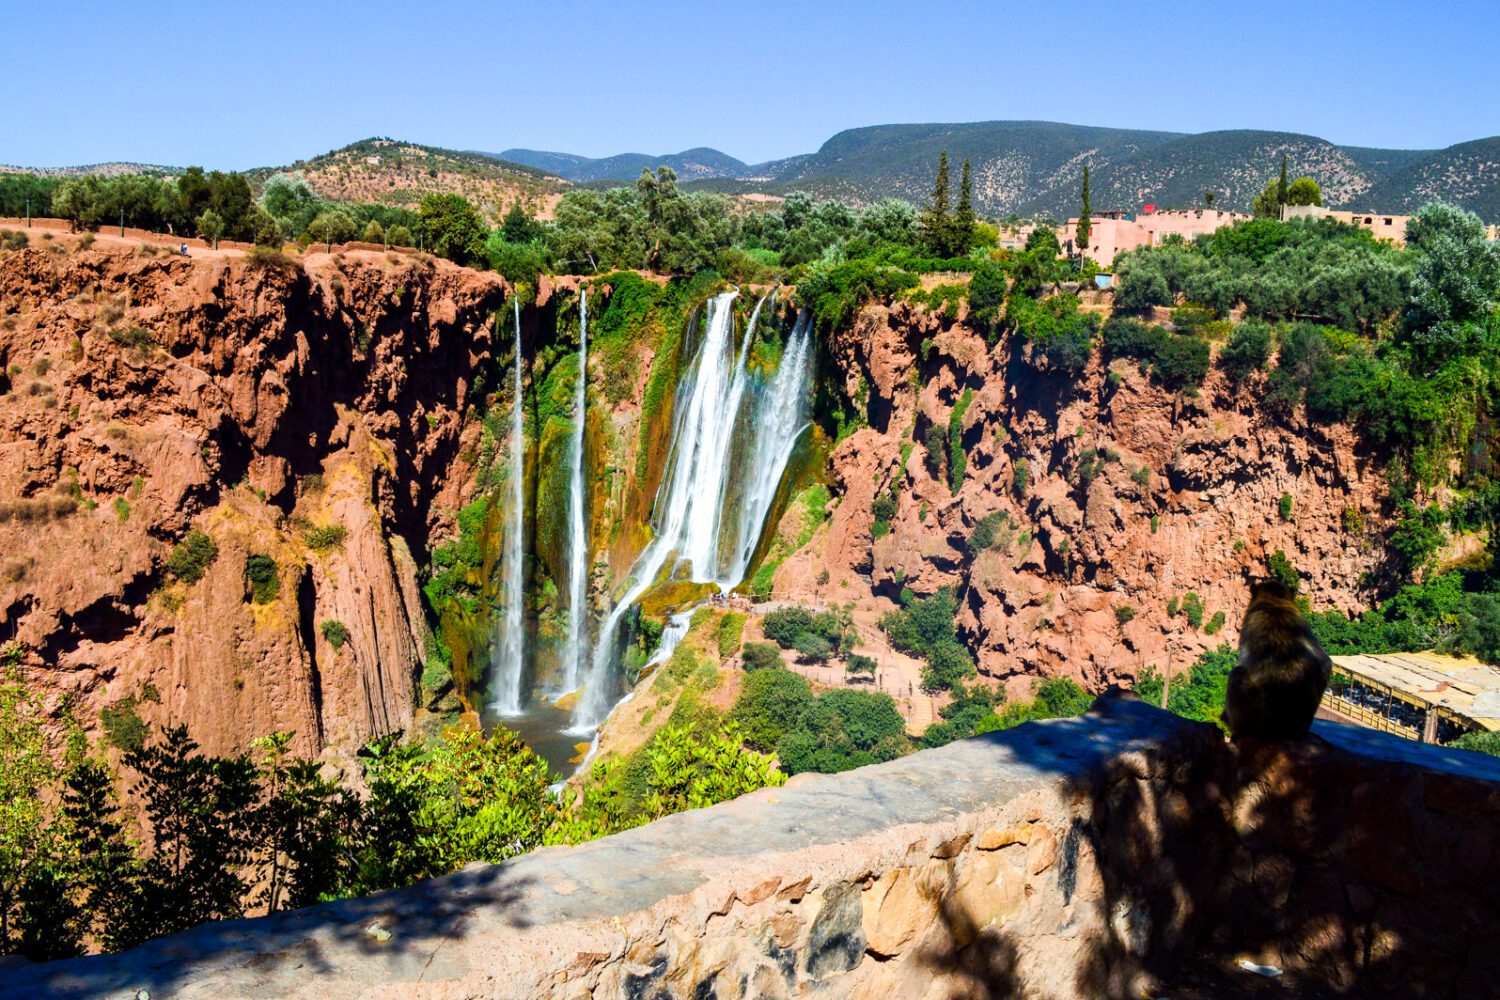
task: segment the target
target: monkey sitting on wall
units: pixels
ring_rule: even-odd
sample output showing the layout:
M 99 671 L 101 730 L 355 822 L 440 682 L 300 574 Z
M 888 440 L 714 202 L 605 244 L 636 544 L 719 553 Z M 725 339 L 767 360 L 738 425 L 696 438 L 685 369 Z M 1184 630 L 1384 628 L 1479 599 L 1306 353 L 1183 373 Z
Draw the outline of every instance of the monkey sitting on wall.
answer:
M 1305 738 L 1331 675 L 1332 663 L 1296 606 L 1294 590 L 1277 581 L 1263 580 L 1252 583 L 1250 604 L 1241 629 L 1238 666 L 1229 674 L 1223 717 L 1233 737 L 1273 741 Z

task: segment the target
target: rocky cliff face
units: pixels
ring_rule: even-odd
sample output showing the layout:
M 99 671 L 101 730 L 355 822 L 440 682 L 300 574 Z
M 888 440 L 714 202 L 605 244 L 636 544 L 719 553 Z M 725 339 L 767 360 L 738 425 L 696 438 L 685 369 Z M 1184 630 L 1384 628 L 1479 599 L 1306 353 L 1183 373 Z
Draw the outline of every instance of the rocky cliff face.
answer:
M 431 657 L 418 577 L 437 544 L 457 536 L 454 515 L 492 480 L 495 446 L 481 414 L 508 377 L 509 314 L 492 327 L 506 292 L 500 279 L 423 257 L 354 250 L 281 264 L 208 253 L 187 260 L 104 239 L 85 249 L 66 238 L 0 257 L 0 642 L 15 644 L 27 680 L 69 702 L 87 725 L 106 707 L 156 723 L 186 722 L 207 749 L 226 752 L 272 730 L 295 729 L 300 752 L 352 747 L 377 734 L 421 724 L 426 708 L 457 709 L 452 675 Z M 1286 425 L 1260 412 L 1256 385 L 1229 385 L 1216 371 L 1196 398 L 1163 391 L 1127 362 L 1094 360 L 1080 378 L 1034 368 L 1023 345 L 988 341 L 968 320 L 901 303 L 865 308 L 853 326 L 827 337 L 824 376 L 858 405 L 865 425 L 838 443 L 827 469 L 836 498 L 831 519 L 775 573 L 778 598 L 859 603 L 869 622 L 907 587 L 921 595 L 952 586 L 961 599 L 959 629 L 993 679 L 1065 673 L 1096 689 L 1150 666 L 1184 668 L 1201 649 L 1230 640 L 1246 601 L 1245 579 L 1280 548 L 1298 568 L 1316 607 L 1361 605 L 1364 574 L 1379 567 L 1385 498 L 1378 463 L 1348 430 Z M 592 466 L 612 471 L 591 491 L 600 593 L 638 551 L 671 420 L 657 410 L 639 431 L 656 370 L 650 351 L 673 340 L 654 335 L 635 342 L 639 364 L 600 363 L 613 388 L 588 433 Z M 537 580 L 556 579 L 558 477 L 576 281 L 555 281 L 523 315 L 536 438 Z M 196 528 L 218 547 L 199 581 L 181 581 L 166 566 L 175 545 Z M 956 437 L 967 462 L 958 491 L 925 442 L 945 451 Z M 270 557 L 277 574 L 257 602 L 246 570 L 252 556 Z M 476 669 L 458 661 L 479 647 L 451 642 L 460 683 Z M 1179 605 L 1190 591 L 1202 598 L 1202 620 L 1194 625 Z M 995 542 L 977 549 L 972 535 L 985 517 Z M 545 606 L 537 617 L 541 641 L 557 628 Z M 472 571 L 482 592 L 488 555 Z
M 465 459 L 477 430 L 461 419 L 491 350 L 490 316 L 503 293 L 499 279 L 423 258 L 364 252 L 309 255 L 294 265 L 265 265 L 234 256 L 172 257 L 123 246 L 65 249 L 58 244 L 0 255 L 0 361 L 7 372 L 0 409 L 0 639 L 16 644 L 27 680 L 68 698 L 85 724 L 113 704 L 155 723 L 189 722 L 194 736 L 211 751 L 239 750 L 254 736 L 291 728 L 303 753 L 358 742 L 414 722 L 425 627 L 416 575 L 417 562 L 465 497 Z M 218 551 L 197 582 L 179 582 L 164 568 L 170 552 L 190 528 L 207 531 Z M 263 604 L 250 599 L 247 558 L 268 555 L 278 571 Z M 348 641 L 325 636 L 324 622 L 341 623 Z
M 868 425 L 842 440 L 831 459 L 837 506 L 826 529 L 778 572 L 777 595 L 795 599 L 887 601 L 907 586 L 921 596 L 949 586 L 960 596 L 960 629 L 988 676 L 1067 675 L 1094 689 L 1134 677 L 1147 666 L 1182 669 L 1202 650 L 1236 638 L 1236 627 L 1248 601 L 1247 576 L 1264 574 L 1267 558 L 1281 549 L 1298 569 L 1314 606 L 1353 609 L 1369 602 L 1363 575 L 1380 567 L 1386 495 L 1379 458 L 1361 451 L 1351 430 L 1283 423 L 1262 410 L 1258 385 L 1233 385 L 1216 369 L 1196 397 L 1173 393 L 1152 384 L 1133 362 L 1096 357 L 1079 377 L 1032 366 L 1025 345 L 1002 338 L 991 346 L 961 311 L 953 318 L 905 303 L 866 307 L 851 328 L 834 334 L 829 345 L 844 394 L 863 409 Z M 956 433 L 968 460 L 961 487 L 952 491 L 943 457 L 929 462 L 925 443 L 934 425 L 944 448 Z M 995 545 L 978 551 L 969 543 L 980 519 L 999 511 Z M 874 505 L 879 496 L 896 499 L 888 533 L 876 538 Z M 1205 608 L 1196 628 L 1181 605 L 1191 591 Z M 1292 497 L 1289 519 L 1282 516 L 1283 494 Z

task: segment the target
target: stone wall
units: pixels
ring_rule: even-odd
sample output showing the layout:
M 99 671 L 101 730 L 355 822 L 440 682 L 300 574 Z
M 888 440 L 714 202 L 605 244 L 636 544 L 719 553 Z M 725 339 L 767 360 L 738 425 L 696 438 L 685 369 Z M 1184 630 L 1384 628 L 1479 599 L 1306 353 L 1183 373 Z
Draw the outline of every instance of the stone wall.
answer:
M 545 849 L 501 866 L 478 866 L 407 889 L 271 917 L 207 926 L 116 956 L 5 970 L 0 995 L 203 997 L 681 998 L 818 997 L 878 998 L 1174 996 L 1348 996 L 1491 996 L 1500 984 L 1500 762 L 1328 723 L 1306 744 L 1233 749 L 1210 727 L 1179 720 L 1128 697 L 1102 700 L 1089 715 L 977 738 L 837 776 L 813 776 L 575 848 Z M 1274 982 L 1237 968 L 1241 958 L 1285 970 Z

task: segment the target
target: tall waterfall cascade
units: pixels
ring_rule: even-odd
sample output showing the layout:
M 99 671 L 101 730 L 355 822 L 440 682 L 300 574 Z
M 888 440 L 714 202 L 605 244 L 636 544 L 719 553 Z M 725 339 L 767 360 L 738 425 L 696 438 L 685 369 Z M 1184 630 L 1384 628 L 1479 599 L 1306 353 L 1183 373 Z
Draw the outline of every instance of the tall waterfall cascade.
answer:
M 499 633 L 496 638 L 496 667 L 493 688 L 493 708 L 501 716 L 516 716 L 523 711 L 522 689 L 525 664 L 524 573 L 525 563 L 524 414 L 522 384 L 522 358 L 520 304 L 518 298 L 513 298 L 514 309 L 513 366 L 513 395 L 509 450 L 509 501 L 505 516 L 502 559 L 503 567 L 501 599 L 504 612 L 499 621 Z
M 765 380 L 747 364 L 764 298 L 757 303 L 738 349 L 735 345 L 733 303 L 739 292 L 725 292 L 708 301 L 700 339 L 678 387 L 672 436 L 664 477 L 653 507 L 653 536 L 628 573 L 625 590 L 599 628 L 583 690 L 574 715 L 575 728 L 585 730 L 599 725 L 607 715 L 620 682 L 617 667 L 621 626 L 635 604 L 664 578 L 716 584 L 725 591 L 743 580 L 799 434 L 807 427 L 812 367 L 811 324 L 805 312 L 799 316 L 775 374 Z
M 587 417 L 588 341 L 587 289 L 581 289 L 579 367 L 573 402 L 573 427 L 569 442 L 567 461 L 570 465 L 567 635 L 560 686 L 562 692 L 574 692 L 583 674 L 587 653 L 584 629 L 586 617 L 586 589 L 589 569 L 588 532 L 586 513 L 584 450 Z

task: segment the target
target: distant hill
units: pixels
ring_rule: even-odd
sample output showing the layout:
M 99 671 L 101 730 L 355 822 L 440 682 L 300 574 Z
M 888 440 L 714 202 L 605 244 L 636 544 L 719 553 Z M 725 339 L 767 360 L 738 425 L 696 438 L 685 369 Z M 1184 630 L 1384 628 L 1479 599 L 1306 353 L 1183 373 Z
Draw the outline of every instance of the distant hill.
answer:
M 438 148 L 384 138 L 367 139 L 305 161 L 246 172 L 259 184 L 276 171 L 300 174 L 322 197 L 415 205 L 429 192 L 461 192 L 493 219 L 519 199 L 547 217 L 560 194 L 572 185 L 598 187 L 632 183 L 643 169 L 669 165 L 688 188 L 739 195 L 781 195 L 797 190 L 863 204 L 894 196 L 920 205 L 928 198 L 939 151 L 949 151 L 956 190 L 961 161 L 971 159 L 976 206 L 984 214 L 1065 217 L 1077 213 L 1083 166 L 1090 166 L 1094 210 L 1137 210 L 1148 201 L 1163 207 L 1197 206 L 1211 190 L 1219 207 L 1246 210 L 1286 156 L 1291 174 L 1316 178 L 1330 207 L 1383 212 L 1412 212 L 1433 199 L 1457 203 L 1491 222 L 1500 222 L 1500 135 L 1436 150 L 1401 150 L 1336 145 L 1314 136 L 1264 130 L 1233 130 L 1191 134 L 1026 121 L 984 122 L 879 125 L 840 131 L 814 152 L 753 165 L 706 146 L 660 156 L 632 152 L 601 158 L 517 148 L 499 154 Z M 48 175 L 178 173 L 180 169 L 140 164 L 110 163 L 31 171 Z
M 680 179 L 688 181 L 716 178 L 739 178 L 747 176 L 751 169 L 743 162 L 713 148 L 699 147 L 678 153 L 655 156 L 647 154 L 628 153 L 602 158 L 591 158 L 562 153 L 524 149 L 510 149 L 497 154 L 483 153 L 479 155 L 532 167 L 580 184 L 608 180 L 634 181 L 643 170 L 666 166 L 674 170 Z
M 1077 212 L 1083 165 L 1090 165 L 1094 208 L 1135 210 L 1148 201 L 1168 208 L 1196 205 L 1212 190 L 1219 206 L 1248 211 L 1256 194 L 1277 174 L 1284 154 L 1292 175 L 1316 178 L 1330 207 L 1409 212 L 1436 198 L 1456 202 L 1492 221 L 1500 221 L 1500 137 L 1434 150 L 1402 150 L 1337 145 L 1315 136 L 1263 130 L 1232 130 L 1193 134 L 1083 126 L 1037 121 L 993 121 L 973 123 L 892 124 L 852 129 L 835 134 L 815 152 L 751 166 L 710 148 L 659 157 L 630 154 L 599 159 L 513 149 L 498 155 L 588 185 L 634 180 L 643 166 L 669 165 L 694 189 L 785 194 L 793 189 L 862 203 L 893 196 L 919 204 L 928 198 L 937 154 L 946 148 L 954 165 L 954 186 L 962 159 L 971 159 L 977 207 L 987 214 L 1065 217 Z
M 87 175 L 97 175 L 107 177 L 137 174 L 160 175 L 176 175 L 181 173 L 184 168 L 142 163 L 118 161 L 93 164 L 59 167 L 24 167 L 0 164 L 0 173 L 26 173 L 47 177 L 79 177 Z
M 799 188 L 827 196 L 867 201 L 892 195 L 918 204 L 929 196 L 938 152 L 947 150 L 953 165 L 953 183 L 956 191 L 959 165 L 966 158 L 972 160 L 975 200 L 981 210 L 993 214 L 1060 208 L 1063 200 L 1047 196 L 1068 189 L 1075 192 L 1084 162 L 1094 163 L 1096 173 L 1177 138 L 1175 133 L 1096 128 L 1045 122 L 999 121 L 982 123 L 887 125 L 847 130 L 832 137 L 814 154 L 772 167 L 777 188 Z
M 543 170 L 474 153 L 444 149 L 383 138 L 373 138 L 356 142 L 318 157 L 284 166 L 259 168 L 246 172 L 253 182 L 262 183 L 275 172 L 301 176 L 316 193 L 327 199 L 377 202 L 414 207 L 429 193 L 460 193 L 470 200 L 483 214 L 495 219 L 518 200 L 545 214 L 568 184 Z
M 1405 212 L 1413 211 L 1434 200 L 1450 201 L 1476 213 L 1489 222 L 1500 222 L 1500 135 L 1448 147 L 1411 162 L 1387 177 L 1368 194 L 1369 207 L 1378 210 Z

